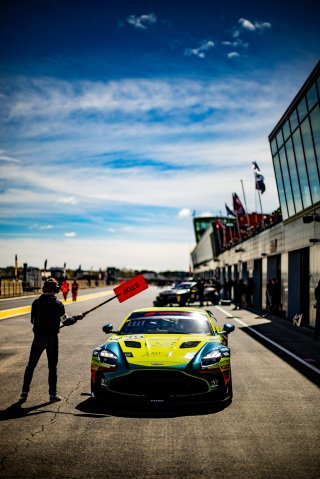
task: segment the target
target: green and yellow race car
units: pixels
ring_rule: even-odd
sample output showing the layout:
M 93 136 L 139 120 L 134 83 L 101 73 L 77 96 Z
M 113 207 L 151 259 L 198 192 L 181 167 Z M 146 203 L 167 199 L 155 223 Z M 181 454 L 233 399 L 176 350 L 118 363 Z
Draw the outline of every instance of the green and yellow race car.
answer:
M 211 312 L 196 308 L 152 307 L 154 308 L 134 310 L 126 317 L 118 330 L 114 332 L 111 324 L 104 325 L 103 332 L 112 334 L 108 340 L 93 351 L 91 367 L 91 397 L 109 402 L 129 402 L 164 403 L 168 402 L 191 403 L 232 402 L 232 384 L 230 360 L 230 350 L 228 346 L 228 334 L 234 330 L 234 325 L 225 324 L 223 328 L 218 327 Z

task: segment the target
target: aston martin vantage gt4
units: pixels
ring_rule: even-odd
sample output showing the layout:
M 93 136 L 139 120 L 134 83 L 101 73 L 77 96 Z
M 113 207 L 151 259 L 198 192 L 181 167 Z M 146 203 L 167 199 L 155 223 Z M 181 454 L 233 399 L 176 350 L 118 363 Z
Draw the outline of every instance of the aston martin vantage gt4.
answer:
M 222 328 L 218 327 L 211 312 L 203 309 L 184 307 L 152 307 L 154 308 L 134 310 L 125 318 L 118 330 L 114 331 L 111 324 L 104 325 L 103 330 L 106 334 L 112 333 L 108 340 L 93 351 L 91 367 L 91 387 L 92 397 L 112 403 L 126 402 L 133 403 L 141 402 L 148 403 L 193 403 L 232 402 L 232 384 L 230 358 L 230 349 L 228 345 L 228 334 L 234 330 L 234 325 L 226 324 Z

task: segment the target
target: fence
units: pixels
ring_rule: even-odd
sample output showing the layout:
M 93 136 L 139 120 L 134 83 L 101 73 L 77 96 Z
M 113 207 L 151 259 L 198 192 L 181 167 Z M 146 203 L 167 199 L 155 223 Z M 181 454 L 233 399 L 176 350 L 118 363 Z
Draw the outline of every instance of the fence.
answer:
M 1 297 L 5 297 L 18 296 L 23 294 L 22 281 L 20 280 L 5 279 L 1 279 L 0 282 L 0 295 Z
M 3 298 L 8 297 L 12 297 L 30 294 L 36 294 L 41 293 L 41 290 L 32 291 L 26 292 L 23 289 L 21 280 L 7 279 L 0 279 L 0 297 Z M 106 282 L 103 280 L 78 280 L 79 285 L 79 289 L 95 288 L 104 287 L 106 286 Z M 71 290 L 72 280 L 68 280 L 69 285 Z

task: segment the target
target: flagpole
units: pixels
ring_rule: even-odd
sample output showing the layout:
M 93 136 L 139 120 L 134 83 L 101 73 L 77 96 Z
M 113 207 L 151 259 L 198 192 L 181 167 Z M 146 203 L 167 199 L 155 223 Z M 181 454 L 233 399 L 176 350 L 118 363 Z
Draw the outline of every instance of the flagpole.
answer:
M 245 192 L 243 184 L 243 180 L 241 178 L 240 182 L 241 181 L 242 188 L 244 200 L 245 205 L 246 209 L 246 214 L 249 228 L 251 226 L 250 223 L 250 217 L 249 219 L 247 204 L 246 199 Z
M 220 230 L 220 226 L 219 228 L 215 222 L 215 228 L 218 238 L 219 245 L 220 251 L 221 252 L 222 250 L 221 243 Z
M 239 224 L 238 214 L 236 214 L 237 227 L 239 236 L 239 240 L 241 241 L 242 239 L 241 232 Z
M 260 206 L 262 217 L 262 223 L 264 227 L 264 219 L 261 199 L 261 194 L 259 189 L 257 190 L 258 192 L 258 194 Z

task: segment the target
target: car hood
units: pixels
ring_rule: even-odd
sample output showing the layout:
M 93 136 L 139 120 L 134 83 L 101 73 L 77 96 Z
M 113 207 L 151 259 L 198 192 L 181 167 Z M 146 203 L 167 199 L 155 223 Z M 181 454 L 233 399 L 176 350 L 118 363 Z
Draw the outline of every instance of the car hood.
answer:
M 106 345 L 108 347 L 109 342 L 117 342 L 125 355 L 128 363 L 132 365 L 140 365 L 148 367 L 165 366 L 179 366 L 188 364 L 202 347 L 208 342 L 215 342 L 218 348 L 221 344 L 218 337 L 214 337 L 205 335 L 193 334 L 173 334 L 163 335 L 155 334 L 153 335 L 150 334 L 146 335 L 113 336 Z

